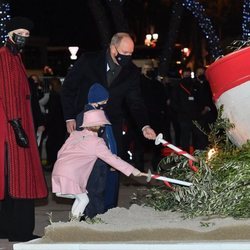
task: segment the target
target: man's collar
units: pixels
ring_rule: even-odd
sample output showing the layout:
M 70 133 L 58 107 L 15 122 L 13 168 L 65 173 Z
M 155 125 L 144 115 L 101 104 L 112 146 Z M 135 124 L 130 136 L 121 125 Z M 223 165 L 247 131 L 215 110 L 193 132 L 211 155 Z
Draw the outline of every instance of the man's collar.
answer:
M 120 68 L 122 66 L 117 65 L 113 60 L 110 53 L 110 49 L 108 49 L 106 53 L 107 63 L 107 72 L 108 70 L 112 70 L 112 71 L 116 69 L 116 68 Z

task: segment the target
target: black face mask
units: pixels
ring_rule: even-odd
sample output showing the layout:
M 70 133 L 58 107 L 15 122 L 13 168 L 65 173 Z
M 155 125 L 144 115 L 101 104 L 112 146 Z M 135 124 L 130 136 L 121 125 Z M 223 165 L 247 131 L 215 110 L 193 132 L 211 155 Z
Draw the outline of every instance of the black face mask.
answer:
M 107 104 L 97 104 L 96 109 L 99 109 L 104 110 L 106 108 Z
M 26 37 L 13 33 L 12 38 L 15 43 L 15 45 L 16 45 L 18 49 L 22 49 L 25 45 L 27 41 L 27 38 L 29 37 Z
M 98 136 L 99 137 L 103 137 L 103 135 L 105 131 L 105 127 L 100 127 L 97 132 Z
M 116 48 L 117 52 L 117 55 L 115 57 L 117 61 L 120 66 L 124 66 L 128 65 L 131 61 L 132 60 L 132 56 L 130 55 L 124 55 L 119 53 L 117 49 Z

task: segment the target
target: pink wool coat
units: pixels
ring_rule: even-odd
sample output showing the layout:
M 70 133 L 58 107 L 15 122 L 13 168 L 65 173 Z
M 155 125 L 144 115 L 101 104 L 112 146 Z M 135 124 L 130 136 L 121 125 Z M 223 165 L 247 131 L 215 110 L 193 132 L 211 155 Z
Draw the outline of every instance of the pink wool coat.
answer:
M 115 155 L 113 155 L 106 145 L 103 139 L 98 137 L 97 133 L 86 130 L 81 131 L 76 131 L 72 132 L 67 140 L 58 153 L 58 157 L 53 169 L 52 176 L 52 192 L 55 193 L 59 192 L 63 194 L 77 194 L 81 193 L 86 192 L 86 187 L 89 176 L 93 168 L 95 161 L 99 158 L 107 163 L 114 168 L 120 171 L 124 174 L 128 176 L 132 173 L 135 168 Z

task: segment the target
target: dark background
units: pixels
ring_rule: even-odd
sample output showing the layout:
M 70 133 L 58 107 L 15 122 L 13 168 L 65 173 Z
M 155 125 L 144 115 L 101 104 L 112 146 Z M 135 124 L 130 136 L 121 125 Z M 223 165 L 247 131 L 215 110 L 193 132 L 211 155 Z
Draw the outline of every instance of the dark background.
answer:
M 64 45 L 79 45 L 87 49 L 96 48 L 100 46 L 100 38 L 97 26 L 88 4 L 88 0 L 73 0 L 69 1 L 57 0 L 11 0 L 10 3 L 12 16 L 20 15 L 29 17 L 35 22 L 35 28 L 32 33 L 35 36 L 49 37 L 49 45 L 55 46 Z M 125 17 L 129 24 L 130 32 L 134 34 L 136 38 L 136 44 L 143 44 L 145 34 L 149 32 L 151 24 L 155 27 L 155 31 L 159 33 L 159 37 L 162 42 L 169 28 L 169 18 L 173 1 L 161 0 L 126 0 L 123 5 L 123 9 Z M 239 38 L 241 34 L 242 8 L 242 0 L 230 0 L 228 1 L 209 0 L 205 1 L 200 1 L 204 5 L 221 40 Z M 196 32 L 200 32 L 196 22 L 192 15 L 187 10 L 183 18 L 179 35 L 180 42 L 188 43 L 190 37 L 194 31 L 194 26 Z M 105 14 L 109 19 L 110 28 L 115 32 L 115 26 L 108 7 L 105 0 L 100 0 L 105 10 Z
M 98 47 L 99 38 L 98 33 L 96 30 L 96 25 L 88 7 L 87 1 L 79 1 L 73 0 L 69 1 L 55 0 L 45 0 L 39 1 L 35 0 L 31 1 L 27 0 L 16 0 L 10 2 L 12 16 L 25 16 L 31 18 L 35 24 L 35 28 L 32 32 L 32 36 L 47 37 L 48 39 L 48 45 L 53 46 L 64 46 L 75 45 L 92 48 Z
M 102 49 L 102 38 L 97 23 L 89 6 L 90 0 L 73 0 L 69 1 L 59 0 L 10 0 L 11 16 L 15 16 L 19 15 L 28 17 L 34 21 L 35 27 L 31 34 L 31 39 L 36 46 L 46 47 L 49 52 L 46 58 L 42 58 L 40 51 L 37 47 L 26 52 L 26 66 L 35 68 L 40 67 L 47 61 L 48 64 L 54 65 L 58 69 L 62 68 L 65 73 L 65 65 L 69 65 L 69 53 L 67 49 L 57 50 L 52 49 L 56 47 L 79 46 L 80 48 L 78 55 L 85 51 Z M 125 0 L 123 6 L 123 12 L 129 28 L 129 32 L 133 35 L 136 47 L 134 55 L 134 58 L 156 58 L 160 56 L 164 44 L 167 38 L 170 22 L 171 10 L 174 0 Z M 235 39 L 241 39 L 242 33 L 242 8 L 243 0 L 200 0 L 206 10 L 206 14 L 210 18 L 218 36 L 223 49 Z M 180 27 L 176 41 L 182 47 L 189 47 L 192 51 L 197 50 L 195 47 L 199 44 L 204 37 L 201 30 L 198 25 L 197 21 L 190 12 L 186 10 L 183 15 Z M 107 0 L 98 0 L 103 7 L 103 14 L 108 20 L 109 28 L 112 34 L 118 31 L 115 23 L 110 12 Z M 145 35 L 153 31 L 159 33 L 159 38 L 156 48 L 148 48 L 144 46 Z M 180 52 L 174 55 L 179 56 Z M 179 60 L 177 57 L 173 60 Z

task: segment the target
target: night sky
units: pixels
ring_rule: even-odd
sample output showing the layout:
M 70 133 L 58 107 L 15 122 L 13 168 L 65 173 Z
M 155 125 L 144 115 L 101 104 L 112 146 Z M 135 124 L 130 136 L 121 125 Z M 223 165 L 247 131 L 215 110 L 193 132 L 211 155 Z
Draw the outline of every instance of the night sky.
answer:
M 27 0 L 14 0 L 10 3 L 11 11 L 11 16 L 24 16 L 28 17 L 34 21 L 35 27 L 31 34 L 34 36 L 49 37 L 49 45 L 56 46 L 81 45 L 81 46 L 98 47 L 99 43 L 99 38 L 95 22 L 88 6 L 87 1 L 84 0 L 80 1 L 73 0 L 69 1 L 55 0 L 44 0 L 40 1 L 34 0 L 33 1 Z
M 9 0 L 11 11 L 11 16 L 26 16 L 34 21 L 35 27 L 30 36 L 35 39 L 40 38 L 38 37 L 47 39 L 46 46 L 50 47 L 59 46 L 65 47 L 70 46 L 79 46 L 80 48 L 78 55 L 83 52 L 97 50 L 103 48 L 103 40 L 96 21 L 89 5 L 90 0 L 73 0 L 69 1 L 61 0 Z M 124 0 L 123 12 L 128 24 L 130 33 L 134 35 L 136 48 L 133 59 L 152 58 L 159 57 L 162 53 L 162 49 L 167 41 L 172 7 L 174 0 Z M 225 48 L 234 40 L 241 39 L 242 31 L 241 23 L 242 21 L 242 4 L 243 0 L 224 0 L 222 8 L 218 8 L 217 1 L 213 0 L 199 0 L 204 6 L 207 12 L 208 17 L 210 17 L 215 30 L 220 39 L 221 46 Z M 201 40 L 204 36 L 196 20 L 189 11 L 185 10 L 182 17 L 178 36 L 175 42 L 179 44 L 183 47 L 190 47 L 199 57 Z M 114 34 L 117 28 L 111 16 L 110 9 L 107 5 L 107 0 L 98 0 L 103 7 L 103 12 L 98 14 L 98 22 L 102 19 L 99 16 L 106 16 L 111 33 Z M 159 37 L 156 48 L 152 50 L 148 49 L 144 44 L 145 35 L 150 32 L 153 25 L 154 31 L 158 33 Z M 60 69 L 62 61 L 57 62 L 58 55 L 54 54 L 55 59 L 49 59 L 54 60 Z M 33 57 L 30 64 L 34 64 L 37 60 L 35 55 Z M 179 61 L 181 51 L 178 50 L 177 56 Z M 30 55 L 34 55 L 31 50 Z M 64 53 L 68 56 L 68 51 Z
M 101 40 L 98 30 L 96 22 L 90 9 L 88 3 L 89 0 L 73 0 L 69 1 L 59 0 L 10 0 L 11 14 L 13 16 L 19 15 L 26 16 L 32 19 L 35 24 L 35 28 L 32 32 L 33 36 L 49 37 L 49 46 L 61 46 L 78 45 L 87 49 L 96 48 L 100 47 Z M 160 39 L 166 36 L 169 26 L 169 21 L 171 9 L 170 1 L 156 0 L 125 0 L 124 9 L 125 16 L 129 22 L 129 28 L 137 34 L 137 44 L 143 44 L 145 34 L 149 32 L 149 28 L 152 23 L 155 26 L 156 32 L 160 34 Z M 208 15 L 212 17 L 212 22 L 221 39 L 227 39 L 227 37 L 238 38 L 241 32 L 242 0 L 229 1 L 230 4 L 225 4 L 223 11 L 219 14 L 212 8 L 208 9 Z M 182 23 L 180 33 L 180 39 L 188 41 L 196 21 L 188 12 L 185 12 Z M 109 11 L 106 4 L 106 0 L 100 0 L 106 12 L 102 14 L 108 17 L 110 28 L 114 28 L 114 24 L 111 20 Z M 214 1 L 199 1 L 204 3 L 205 8 Z

